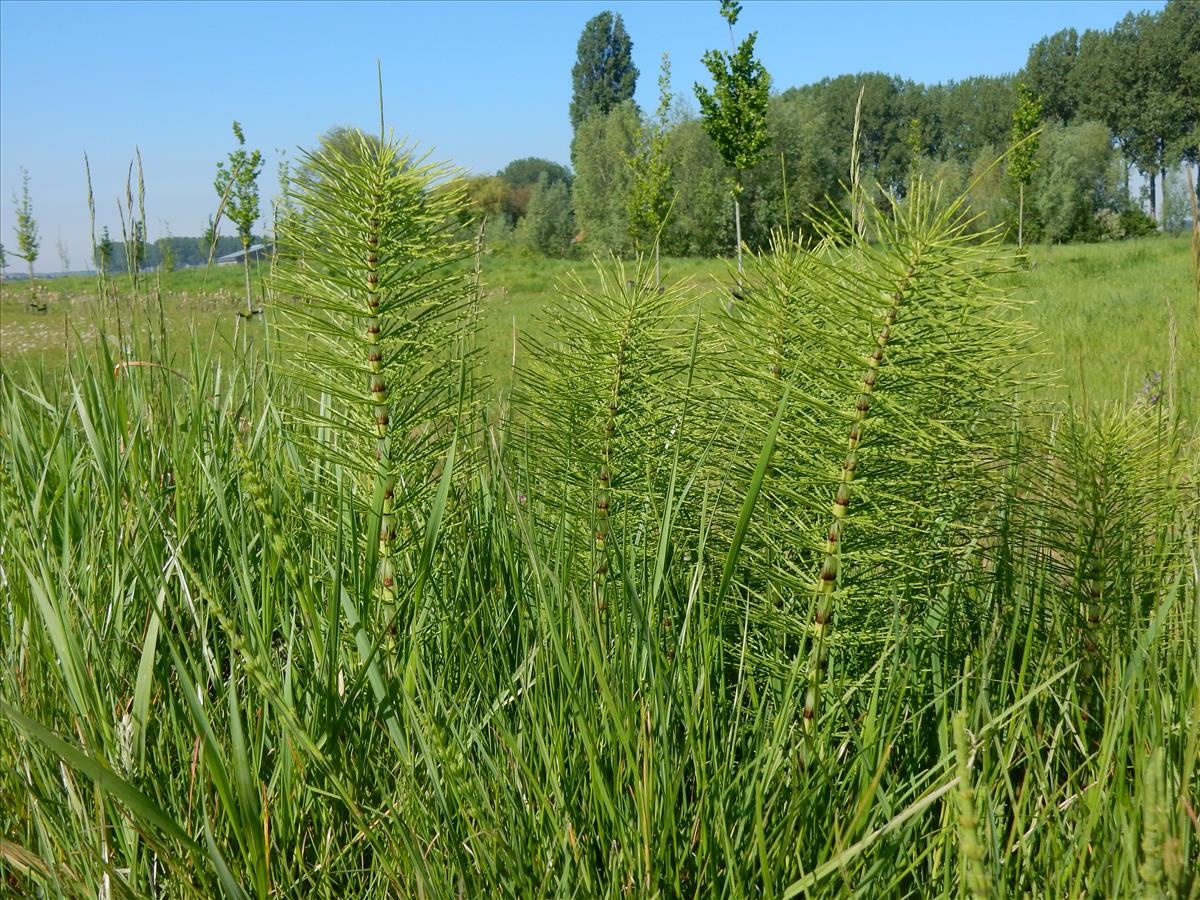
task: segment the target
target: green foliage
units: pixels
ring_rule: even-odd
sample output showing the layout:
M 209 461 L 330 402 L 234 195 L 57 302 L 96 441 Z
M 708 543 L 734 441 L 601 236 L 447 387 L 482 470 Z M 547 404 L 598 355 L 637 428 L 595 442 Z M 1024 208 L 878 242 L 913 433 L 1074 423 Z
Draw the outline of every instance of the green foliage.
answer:
M 17 256 L 28 263 L 31 280 L 34 263 L 38 257 L 40 248 L 40 237 L 37 223 L 33 216 L 32 206 L 29 189 L 29 172 L 22 167 L 21 172 L 21 192 L 19 196 L 14 192 L 13 201 L 15 218 L 14 231 L 17 243 Z
M 1194 62 L 1200 52 L 1200 5 L 1176 0 L 1158 13 L 1130 13 L 1109 31 L 1088 31 L 1081 37 L 1079 55 L 1073 73 L 1081 114 L 1106 123 L 1125 156 L 1152 180 L 1179 158 L 1197 160 L 1196 131 L 1200 116 L 1195 99 L 1200 88 L 1200 66 Z M 1156 199 L 1153 190 L 1150 196 L 1152 214 L 1156 214 Z
M 1047 128 L 1042 138 L 1041 161 L 1031 183 L 1043 240 L 1055 242 L 1095 238 L 1097 234 L 1095 215 L 1100 209 L 1124 209 L 1120 166 L 1113 153 L 1107 129 L 1098 122 L 1086 122 L 1062 128 L 1058 127 Z
M 757 32 L 752 32 L 731 54 L 710 50 L 701 57 L 713 80 L 712 92 L 697 82 L 694 86 L 705 131 L 716 146 L 726 165 L 735 172 L 730 184 L 734 205 L 735 241 L 739 273 L 741 269 L 743 243 L 740 200 L 744 189 L 744 172 L 759 161 L 770 140 L 766 120 L 771 80 L 762 63 L 753 57 Z M 740 3 L 722 0 L 721 14 L 728 22 L 732 45 L 733 27 L 740 12 Z
M 114 246 L 110 236 L 108 227 L 106 225 L 102 231 L 101 239 L 96 249 L 96 257 L 99 263 L 101 272 L 106 274 L 113 271 L 114 263 Z M 119 269 L 124 265 L 118 265 Z
M 565 166 L 542 158 L 530 157 L 512 161 L 496 174 L 514 189 L 535 186 L 544 173 L 551 182 L 561 181 L 569 185 L 571 181 L 571 174 Z
M 516 230 L 516 239 L 524 245 L 551 258 L 564 258 L 570 251 L 574 235 L 571 200 L 566 183 L 560 180 L 552 181 L 548 173 L 543 173 L 531 192 L 527 213 Z
M 1026 64 L 1020 76 L 1032 95 L 1038 97 L 1043 104 L 1046 117 L 1061 124 L 1070 124 L 1075 116 L 1078 104 L 1077 87 L 1072 73 L 1079 53 L 1079 36 L 1075 28 L 1067 28 L 1041 39 L 1030 48 Z
M 176 266 L 176 262 L 174 252 L 174 246 L 171 235 L 169 233 L 164 237 L 159 239 L 156 243 L 156 247 L 158 259 L 156 267 L 161 271 L 167 274 L 174 272 Z M 191 240 L 186 243 L 191 246 Z
M 257 180 L 262 168 L 262 153 L 257 150 L 246 152 L 244 135 L 239 123 L 235 120 L 231 126 L 239 148 L 230 153 L 228 158 L 229 168 L 218 162 L 216 179 L 214 185 L 225 213 L 235 226 L 242 245 L 245 286 L 246 314 L 250 315 L 254 311 L 250 283 L 250 264 L 249 251 L 253 226 L 259 215 L 259 190 Z M 136 235 L 132 241 L 134 248 L 139 247 Z
M 244 134 L 239 123 L 234 121 L 232 129 L 239 147 L 228 155 L 228 169 L 223 161 L 217 164 L 217 174 L 214 184 L 218 197 L 225 199 L 224 209 L 226 217 L 233 222 L 244 247 L 249 247 L 253 226 L 259 215 L 259 192 L 257 180 L 262 168 L 262 154 L 259 150 L 246 151 Z
M 782 96 L 772 98 L 769 105 L 768 125 L 773 153 L 767 155 L 747 174 L 743 208 L 743 234 L 752 248 L 768 246 L 772 233 L 783 231 L 795 234 L 806 228 L 841 195 L 839 182 L 844 180 L 844 170 L 838 170 L 839 156 L 829 138 L 829 132 L 837 130 L 816 98 L 810 95 L 789 92 Z
M 1156 222 L 1141 209 L 1136 207 L 1128 207 L 1120 211 L 1119 216 L 1120 229 L 1125 237 L 1134 238 L 1143 237 L 1154 234 L 1157 227 Z
M 429 497 L 431 466 L 446 450 L 447 428 L 452 428 L 460 374 L 452 355 L 466 291 L 464 279 L 447 266 L 465 251 L 445 234 L 464 201 L 462 192 L 429 189 L 452 173 L 444 166 L 429 164 L 393 142 L 351 138 L 347 145 L 326 144 L 306 157 L 289 195 L 298 213 L 287 220 L 273 289 L 279 295 L 279 340 L 285 349 L 277 358 L 278 376 L 293 387 L 283 409 L 290 433 L 309 458 L 320 461 L 311 487 L 327 500 L 318 512 L 333 534 L 339 527 L 340 505 L 349 502 L 378 538 L 367 542 L 357 572 L 378 570 L 376 585 L 384 604 L 371 614 L 378 635 L 395 626 L 405 635 L 420 611 L 412 602 L 397 607 L 399 585 L 418 575 L 397 566 L 396 554 L 420 538 L 421 523 L 408 517 Z
M 943 135 L 939 154 L 944 158 L 954 158 L 966 162 L 972 161 L 983 145 L 1004 146 L 1011 126 L 1013 112 L 1017 101 L 1014 78 L 1010 76 L 978 76 L 950 83 L 933 91 L 931 99 L 942 118 Z
M 859 132 L 859 160 L 868 187 L 877 183 L 887 189 L 902 193 L 910 166 L 909 149 L 912 140 L 926 143 L 921 130 L 911 136 L 912 119 L 940 121 L 942 115 L 923 108 L 918 87 L 899 78 L 881 73 L 862 73 L 823 80 L 809 87 L 785 92 L 783 98 L 804 102 L 813 115 L 820 117 L 825 129 L 824 154 L 835 154 L 834 168 L 837 181 L 844 181 L 850 169 L 850 150 L 853 135 L 855 111 L 861 89 L 863 93 Z
M 732 213 L 728 201 L 728 173 L 718 152 L 699 121 L 689 120 L 678 123 L 670 132 L 666 150 L 671 172 L 669 187 L 673 201 L 662 244 L 664 252 L 678 256 L 716 256 L 732 250 Z
M 655 289 L 647 270 L 608 265 L 543 305 L 550 329 L 527 359 L 507 420 L 490 422 L 487 458 L 476 457 L 456 401 L 425 402 L 453 369 L 470 377 L 472 357 L 451 348 L 464 283 L 442 280 L 452 194 L 432 191 L 422 163 L 385 143 L 355 159 L 326 160 L 317 178 L 299 183 L 278 300 L 287 338 L 225 364 L 199 346 L 153 348 L 136 327 L 130 358 L 156 364 L 114 370 L 107 334 L 59 380 L 0 369 L 0 657 L 0 821 L 5 887 L 13 895 L 170 897 L 635 896 L 1114 896 L 1195 894 L 1200 853 L 1188 801 L 1197 792 L 1199 725 L 1196 449 L 1163 400 L 1100 413 L 1027 405 L 1012 367 L 1027 364 L 1011 291 L 1053 268 L 1011 274 L 992 237 L 967 232 L 962 202 L 917 188 L 872 226 L 873 244 L 779 243 L 751 259 L 735 311 L 714 314 L 685 281 Z M 387 615 L 369 548 L 378 544 L 377 464 L 396 472 L 395 616 Z M 1132 284 L 1170 241 L 1052 251 L 1058 267 L 1107 265 Z M 380 405 L 393 441 L 376 461 Z
M 669 56 L 664 52 L 658 81 L 660 98 L 654 122 L 643 125 L 638 146 L 629 161 L 633 176 L 626 202 L 631 237 L 636 251 L 643 251 L 656 244 L 663 229 L 672 200 L 669 190 L 671 171 L 670 161 L 666 151 L 671 98 Z
M 140 271 L 146 262 L 147 256 L 147 245 L 144 221 L 133 221 L 129 240 L 125 247 L 128 265 L 136 271 Z
M 517 201 L 512 188 L 499 176 L 459 176 L 437 187 L 438 191 L 461 194 L 467 202 L 460 205 L 458 212 L 459 236 L 464 237 L 483 220 L 494 221 L 498 220 L 510 225 L 520 215 L 524 215 L 526 210 L 523 206 L 518 212 Z M 526 197 L 524 205 L 529 205 Z
M 573 130 L 577 132 L 581 125 L 593 116 L 604 116 L 633 99 L 638 71 L 632 60 L 632 42 L 624 26 L 621 16 L 605 10 L 591 19 L 585 25 L 578 42 L 576 62 L 572 69 L 573 94 L 570 106 L 570 119 Z
M 1006 158 L 1008 176 L 1017 189 L 1019 197 L 1018 206 L 1018 247 L 1024 247 L 1024 235 L 1025 192 L 1038 165 L 1037 151 L 1039 142 L 1038 131 L 1042 113 L 1042 100 L 1030 92 L 1023 83 L 1017 82 L 1018 102 L 1013 114 L 1013 121 L 1010 135 L 1011 145 Z
M 740 174 L 754 166 L 769 143 L 766 119 L 771 80 L 762 63 L 753 57 L 757 32 L 751 32 L 732 54 L 714 50 L 707 51 L 701 59 L 713 80 L 712 91 L 697 83 L 694 88 L 706 132 L 714 143 L 726 165 L 739 174 L 734 186 L 735 196 L 741 192 Z M 722 6 L 722 15 L 726 15 L 726 5 Z
M 210 259 L 210 255 L 216 257 L 217 252 L 214 248 L 219 240 L 218 227 L 212 215 L 210 215 L 206 226 L 197 240 L 197 244 L 200 257 L 206 262 Z
M 622 598 L 619 578 L 649 579 L 654 574 L 639 567 L 658 538 L 655 508 L 641 502 L 649 493 L 660 497 L 666 486 L 659 463 L 666 448 L 673 449 L 672 431 L 686 408 L 676 378 L 687 368 L 687 309 L 691 299 L 683 284 L 658 290 L 649 263 L 643 259 L 635 269 L 616 264 L 599 268 L 599 288 L 588 289 L 580 282 L 561 288 L 562 299 L 547 310 L 544 330 L 551 339 L 535 343 L 529 364 L 521 373 L 514 405 L 521 441 L 517 457 L 528 461 L 521 488 L 541 534 L 567 545 L 564 576 L 594 603 L 607 604 L 605 597 Z M 613 609 L 610 616 L 616 628 L 633 611 Z M 565 536 L 555 535 L 556 521 L 564 522 Z
M 1022 82 L 1017 84 L 1018 103 L 1013 116 L 1010 140 L 1012 146 L 1006 157 L 1008 175 L 1017 185 L 1028 186 L 1037 167 L 1039 142 L 1036 133 L 1041 123 L 1042 111 L 1042 99 L 1031 92 Z
M 606 114 L 591 116 L 578 128 L 573 145 L 575 173 L 571 192 L 576 224 L 587 246 L 601 252 L 624 252 L 630 245 L 627 198 L 634 175 L 627 161 L 637 146 L 641 133 L 640 117 L 633 103 L 628 102 Z

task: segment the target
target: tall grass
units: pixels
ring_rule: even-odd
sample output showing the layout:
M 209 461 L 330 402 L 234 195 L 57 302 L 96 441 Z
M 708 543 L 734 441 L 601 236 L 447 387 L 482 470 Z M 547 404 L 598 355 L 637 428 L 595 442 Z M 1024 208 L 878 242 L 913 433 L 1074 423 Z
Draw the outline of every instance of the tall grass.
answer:
M 751 262 L 733 312 L 708 312 L 687 283 L 655 290 L 648 266 L 602 266 L 604 278 L 563 292 L 502 422 L 472 397 L 474 357 L 449 327 L 476 291 L 469 279 L 441 279 L 444 248 L 422 231 L 433 219 L 418 174 L 386 141 L 297 189 L 302 215 L 268 312 L 282 336 L 229 364 L 143 328 L 128 356 L 162 366 L 120 367 L 103 342 L 59 383 L 0 372 L 0 649 L 0 883 L 13 894 L 80 897 L 613 896 L 1189 896 L 1197 890 L 1196 766 L 1200 749 L 1200 563 L 1197 449 L 1179 415 L 1162 405 L 1079 413 L 1028 402 L 1003 254 L 964 232 L 955 208 L 929 195 L 872 224 L 877 245 L 780 244 Z M 385 194 L 393 201 L 387 228 L 364 213 Z

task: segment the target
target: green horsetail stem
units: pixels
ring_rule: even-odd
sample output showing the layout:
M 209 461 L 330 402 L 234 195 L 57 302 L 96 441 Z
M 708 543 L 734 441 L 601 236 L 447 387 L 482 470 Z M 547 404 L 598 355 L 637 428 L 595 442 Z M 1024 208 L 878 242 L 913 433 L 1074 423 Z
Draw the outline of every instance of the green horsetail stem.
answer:
M 624 349 L 618 351 L 616 372 L 604 422 L 601 452 L 601 462 L 598 474 L 595 516 L 595 550 L 598 557 L 595 572 L 595 581 L 598 588 L 607 575 L 609 568 L 607 550 L 607 542 L 610 526 L 612 462 L 613 441 L 618 413 L 624 360 Z
M 392 551 L 395 534 L 394 494 L 395 484 L 391 469 L 389 432 L 390 412 L 387 396 L 387 386 L 383 371 L 383 351 L 380 337 L 382 329 L 380 314 L 381 298 L 379 287 L 379 206 L 383 200 L 376 194 L 375 209 L 366 222 L 365 241 L 367 247 L 365 284 L 368 313 L 366 332 L 369 400 L 374 414 L 376 434 L 376 478 L 384 485 L 379 529 L 379 572 L 381 595 L 387 610 L 393 609 L 395 601 L 395 573 Z
M 969 896 L 973 898 L 986 898 L 992 895 L 990 878 L 984 867 L 985 849 L 979 837 L 979 826 L 980 818 L 976 807 L 965 722 L 966 714 L 961 710 L 953 717 L 953 732 L 956 754 L 958 785 L 956 792 L 956 802 L 960 852 L 964 863 L 964 875 Z
M 898 288 L 891 296 L 891 302 L 884 319 L 884 326 L 876 339 L 876 346 L 866 360 L 867 366 L 855 404 L 848 440 L 848 450 L 843 462 L 831 510 L 833 516 L 827 533 L 822 564 L 814 587 L 815 605 L 806 695 L 803 714 L 806 734 L 811 738 L 815 735 L 821 687 L 828 664 L 828 635 L 837 587 L 841 541 L 846 517 L 851 501 L 851 489 L 858 462 L 858 453 L 878 376 L 878 372 L 899 310 L 907 296 L 908 288 L 919 261 L 916 257 L 910 263 Z

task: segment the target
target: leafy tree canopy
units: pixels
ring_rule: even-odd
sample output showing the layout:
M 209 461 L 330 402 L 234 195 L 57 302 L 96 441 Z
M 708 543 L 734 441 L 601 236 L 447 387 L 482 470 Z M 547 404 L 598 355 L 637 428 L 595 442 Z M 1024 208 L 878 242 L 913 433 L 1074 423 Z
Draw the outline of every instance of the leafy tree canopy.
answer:
M 569 186 L 571 179 L 571 172 L 563 165 L 539 157 L 528 157 L 512 161 L 496 174 L 514 189 L 535 185 L 544 173 L 552 183 L 561 181 Z
M 1032 93 L 1042 99 L 1045 117 L 1063 124 L 1069 123 L 1074 119 L 1077 108 L 1076 87 L 1072 80 L 1072 74 L 1079 52 L 1079 36 L 1075 28 L 1067 28 L 1041 39 L 1030 49 L 1025 68 L 1022 74 L 1022 81 Z
M 605 10 L 587 22 L 578 43 L 577 60 L 572 70 L 573 95 L 570 107 L 570 120 L 575 130 L 592 115 L 605 115 L 623 103 L 633 99 L 638 71 L 632 60 L 632 42 L 624 26 L 621 16 Z
M 245 138 L 240 124 L 235 120 L 231 126 L 239 147 L 228 156 L 228 169 L 225 162 L 218 163 L 214 186 L 218 196 L 225 199 L 225 214 L 234 223 L 244 246 L 249 246 L 253 225 L 259 214 L 259 194 L 257 179 L 262 167 L 262 153 L 257 150 L 249 151 L 245 150 Z
M 764 66 L 753 54 L 758 32 L 751 32 L 732 54 L 714 50 L 706 52 L 701 59 L 715 82 L 712 91 L 697 83 L 694 87 L 705 129 L 728 166 L 740 172 L 750 168 L 758 161 L 769 142 L 766 119 L 771 80 Z M 736 20 L 737 11 L 736 4 L 723 3 L 722 13 L 732 25 Z

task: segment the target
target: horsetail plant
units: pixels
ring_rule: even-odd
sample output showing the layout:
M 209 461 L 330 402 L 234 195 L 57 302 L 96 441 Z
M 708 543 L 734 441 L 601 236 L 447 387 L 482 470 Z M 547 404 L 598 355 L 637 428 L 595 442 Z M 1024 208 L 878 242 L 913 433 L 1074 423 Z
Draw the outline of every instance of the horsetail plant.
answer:
M 804 730 L 814 751 L 831 648 L 844 645 L 846 671 L 861 671 L 890 630 L 892 609 L 866 600 L 867 595 L 916 594 L 907 608 L 918 623 L 930 614 L 947 582 L 958 577 L 957 548 L 982 536 L 986 526 L 979 513 L 994 490 L 990 469 L 978 460 L 1003 461 L 1011 403 L 1020 386 L 1011 361 L 1024 335 L 994 277 L 1009 267 L 993 233 L 972 239 L 962 201 L 943 203 L 935 189 L 919 184 L 887 214 L 875 210 L 867 231 L 879 239 L 871 244 L 855 238 L 859 230 L 840 217 L 824 221 L 809 248 L 782 241 L 752 264 L 740 307 L 728 315 L 732 357 L 741 361 L 726 404 L 738 424 L 757 437 L 784 383 L 792 385 L 793 399 L 776 446 L 767 491 L 771 524 L 750 549 L 762 562 L 747 573 L 746 616 L 759 632 L 748 641 L 757 656 L 774 655 L 772 632 L 793 648 L 806 637 Z M 855 241 L 849 248 L 836 246 L 848 236 Z M 840 642 L 831 627 L 839 619 Z M 738 470 L 737 456 L 725 469 Z
M 685 325 L 682 313 L 692 301 L 687 285 L 656 286 L 652 264 L 643 258 L 630 270 L 619 262 L 596 266 L 600 285 L 593 289 L 580 282 L 560 288 L 561 299 L 548 322 L 551 341 L 532 341 L 531 363 L 521 372 L 515 403 L 514 429 L 525 435 L 523 453 L 530 460 L 528 492 L 541 514 L 566 521 L 571 544 L 582 550 L 586 533 L 589 579 L 598 607 L 605 608 L 604 585 L 613 574 L 613 560 L 630 549 L 630 541 L 653 547 L 653 536 L 645 533 L 645 510 L 636 500 L 648 483 L 657 483 L 655 471 L 665 450 L 673 447 L 671 429 L 679 410 L 681 381 L 688 359 L 681 351 Z
M 459 378 L 451 356 L 468 283 L 449 266 L 465 252 L 448 238 L 448 224 L 460 201 L 458 193 L 429 190 L 451 173 L 445 166 L 426 162 L 392 140 L 354 133 L 348 141 L 325 145 L 307 155 L 290 188 L 289 199 L 298 211 L 281 222 L 279 262 L 272 286 L 278 298 L 278 328 L 284 350 L 277 365 L 286 382 L 302 389 L 285 407 L 297 441 L 320 466 L 316 489 L 331 501 L 327 508 L 314 511 L 335 531 L 339 495 L 349 488 L 355 508 L 366 516 L 374 542 L 364 550 L 364 571 L 373 572 L 381 607 L 376 623 L 402 627 L 414 611 L 397 608 L 398 582 L 418 575 L 397 570 L 397 547 L 419 533 L 419 500 L 429 496 L 433 464 L 452 425 Z

